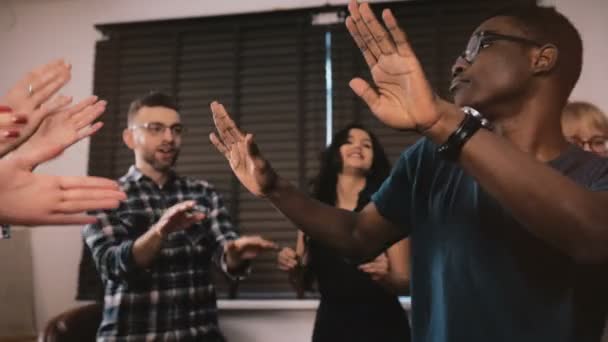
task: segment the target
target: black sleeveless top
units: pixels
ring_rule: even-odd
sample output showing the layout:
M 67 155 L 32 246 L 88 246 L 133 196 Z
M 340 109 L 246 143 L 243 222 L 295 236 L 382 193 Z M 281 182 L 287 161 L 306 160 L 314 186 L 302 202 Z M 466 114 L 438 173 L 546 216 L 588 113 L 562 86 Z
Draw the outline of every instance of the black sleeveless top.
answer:
M 407 316 L 396 295 L 392 294 L 378 283 L 371 279 L 369 275 L 359 270 L 357 266 L 316 240 L 309 239 L 308 244 L 310 270 L 317 281 L 321 299 L 317 313 L 313 335 L 313 342 L 329 342 L 338 341 L 361 342 L 393 341 L 406 342 L 410 341 L 410 332 Z M 360 211 L 370 200 L 371 196 L 378 186 L 366 186 L 359 195 L 356 211 Z

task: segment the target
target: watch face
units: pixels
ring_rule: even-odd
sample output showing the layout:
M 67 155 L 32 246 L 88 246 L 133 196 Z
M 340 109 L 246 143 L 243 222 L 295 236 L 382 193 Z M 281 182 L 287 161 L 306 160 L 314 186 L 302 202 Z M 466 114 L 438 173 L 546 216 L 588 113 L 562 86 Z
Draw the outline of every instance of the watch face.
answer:
M 489 130 L 493 130 L 493 126 L 491 122 L 486 118 L 481 115 L 481 113 L 472 107 L 465 106 L 461 108 L 464 112 L 471 115 L 476 118 L 480 120 L 481 122 L 482 127 Z

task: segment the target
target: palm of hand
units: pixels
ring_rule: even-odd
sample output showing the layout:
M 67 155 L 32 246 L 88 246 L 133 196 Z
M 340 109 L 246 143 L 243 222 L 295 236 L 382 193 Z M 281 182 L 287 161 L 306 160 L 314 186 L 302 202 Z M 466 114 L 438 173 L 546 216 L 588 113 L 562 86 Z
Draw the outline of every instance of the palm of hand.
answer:
M 15 151 L 23 159 L 28 160 L 31 164 L 36 165 L 56 156 L 69 146 L 84 138 L 93 134 L 103 126 L 101 122 L 90 124 L 102 114 L 105 109 L 105 102 L 97 102 L 95 96 L 87 98 L 74 106 L 66 108 L 62 108 L 61 104 L 67 104 L 67 102 L 60 102 L 53 104 L 53 108 L 57 107 L 54 112 L 47 116 L 42 122 L 34 134 Z
M 33 148 L 37 149 L 42 148 L 45 146 L 54 147 L 58 149 L 62 149 L 70 145 L 70 143 L 77 140 L 77 131 L 73 129 L 60 129 L 63 120 L 63 125 L 70 125 L 70 123 L 65 121 L 60 115 L 55 114 L 48 117 L 44 120 L 42 122 L 35 134 L 30 138 L 30 142 Z
M 272 169 L 269 164 L 262 156 L 257 146 L 253 141 L 253 136 L 250 134 L 244 134 L 235 124 L 226 111 L 223 105 L 215 101 L 211 105 L 214 123 L 218 134 L 212 133 L 209 138 L 214 145 L 225 157 L 228 161 L 233 171 L 242 184 L 251 192 L 255 195 L 260 196 L 268 193 L 268 192 L 276 182 L 277 176 Z
M 256 145 L 251 141 L 250 134 L 228 147 L 229 151 L 228 159 L 231 167 L 244 186 L 255 195 L 259 196 L 263 195 L 265 190 L 270 184 L 273 176 L 267 162 L 262 158 Z
M 24 170 L 10 166 L 2 165 L 0 175 L 0 179 L 10 179 L 10 182 L 3 182 L 0 186 L 0 201 L 5 204 L 2 209 L 2 217 L 8 217 L 13 222 L 25 224 L 35 224 L 38 222 L 32 222 L 32 217 L 43 217 L 47 215 L 46 209 L 51 207 L 61 199 L 56 197 L 57 192 L 56 189 L 59 185 L 52 177 L 34 174 Z M 31 206 L 31 198 L 36 198 L 36 205 Z M 3 198 L 3 194 L 9 194 L 10 198 Z
M 169 215 L 169 217 L 164 218 L 165 224 L 169 227 L 169 231 L 172 232 L 183 230 L 189 227 L 193 223 L 185 216 L 185 212 L 178 211 L 180 212 L 174 212 Z
M 434 103 L 428 83 L 417 60 L 394 53 L 381 56 L 378 61 L 371 69 L 371 74 L 379 94 L 378 101 L 369 108 L 386 124 L 396 129 L 413 129 L 428 128 L 439 119 Z
M 253 161 L 251 156 L 244 153 L 242 148 L 234 148 L 231 152 L 230 164 L 239 179 L 243 184 L 247 188 L 255 195 L 261 195 L 261 185 L 257 182 L 256 172 Z
M 247 153 L 244 140 L 240 140 L 228 147 L 229 151 L 228 157 L 229 163 L 234 172 L 241 178 L 241 176 L 247 179 L 249 175 L 253 173 L 252 166 L 252 157 Z

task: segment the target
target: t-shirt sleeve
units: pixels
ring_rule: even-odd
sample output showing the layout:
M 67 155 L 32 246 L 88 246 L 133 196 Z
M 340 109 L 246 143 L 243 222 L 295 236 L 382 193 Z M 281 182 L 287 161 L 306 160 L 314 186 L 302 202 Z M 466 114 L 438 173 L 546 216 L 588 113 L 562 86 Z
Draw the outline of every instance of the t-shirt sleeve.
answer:
M 389 177 L 385 180 L 380 188 L 372 197 L 372 201 L 381 215 L 388 220 L 402 229 L 405 235 L 409 235 L 411 224 L 411 208 L 414 195 L 415 178 L 418 173 L 417 169 L 420 163 L 425 145 L 425 139 L 422 139 L 414 145 L 403 152 L 393 168 Z
M 597 169 L 596 174 L 592 182 L 590 189 L 593 191 L 608 191 L 608 159 L 606 159 L 605 162 L 601 163 L 601 166 Z

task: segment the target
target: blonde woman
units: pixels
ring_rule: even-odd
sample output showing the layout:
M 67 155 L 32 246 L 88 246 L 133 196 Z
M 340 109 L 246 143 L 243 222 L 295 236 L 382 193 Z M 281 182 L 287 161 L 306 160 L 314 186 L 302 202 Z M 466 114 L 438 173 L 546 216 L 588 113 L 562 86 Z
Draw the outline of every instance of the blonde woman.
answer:
M 569 102 L 565 107 L 562 116 L 562 130 L 564 135 L 569 142 L 578 146 L 587 151 L 592 152 L 604 157 L 608 157 L 608 116 L 596 106 L 590 103 L 581 101 Z

